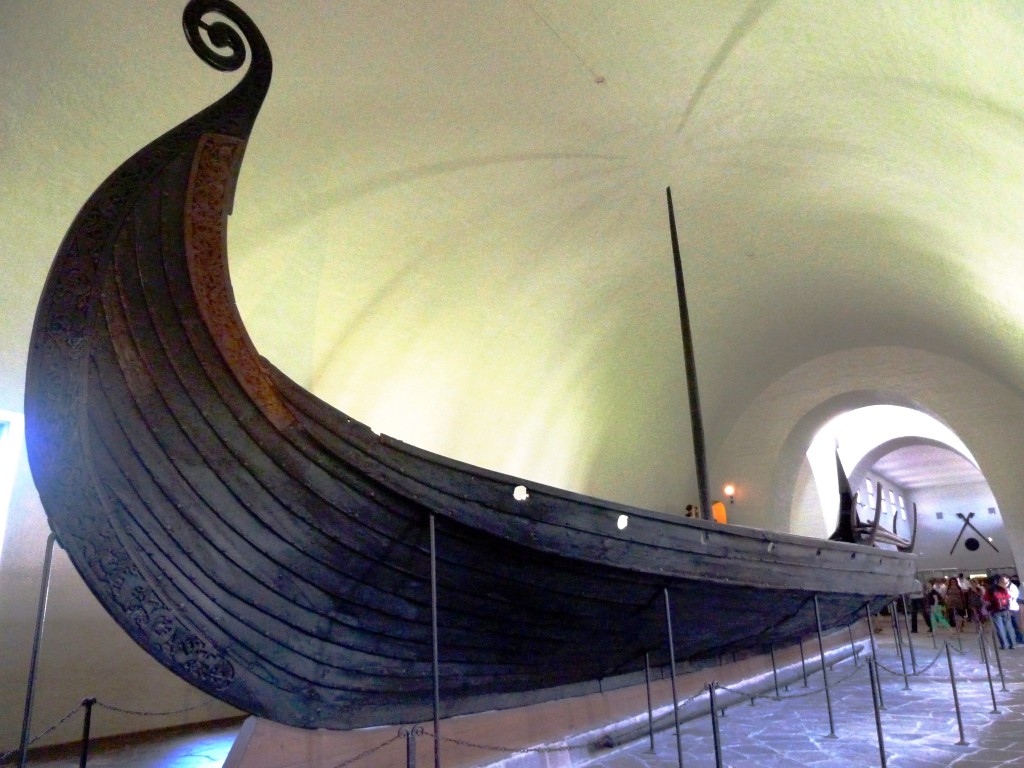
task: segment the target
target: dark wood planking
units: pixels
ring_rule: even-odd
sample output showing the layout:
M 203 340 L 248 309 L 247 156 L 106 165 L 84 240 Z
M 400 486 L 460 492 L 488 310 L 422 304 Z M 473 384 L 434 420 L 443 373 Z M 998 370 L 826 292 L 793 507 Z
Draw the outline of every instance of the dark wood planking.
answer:
M 520 480 L 439 457 L 381 436 L 327 405 L 258 359 L 234 307 L 226 267 L 223 225 L 244 143 L 269 82 L 269 53 L 249 21 L 235 20 L 252 45 L 255 61 L 234 92 L 137 154 L 110 177 L 84 207 L 56 256 L 34 327 L 26 399 L 30 461 L 52 527 L 90 587 L 114 618 L 150 653 L 183 678 L 243 709 L 293 725 L 336 728 L 425 719 L 432 713 L 429 515 L 437 524 L 440 675 L 444 715 L 550 699 L 635 680 L 646 651 L 660 664 L 667 658 L 662 595 L 670 590 L 678 659 L 713 658 L 717 653 L 755 650 L 814 631 L 813 595 L 819 594 L 825 626 L 847 623 L 865 604 L 905 590 L 914 575 L 910 556 L 659 515 L 526 482 L 532 498 L 521 504 L 510 495 Z M 229 4 L 211 0 L 205 6 L 236 15 Z M 630 515 L 627 531 L 615 529 L 616 516 Z

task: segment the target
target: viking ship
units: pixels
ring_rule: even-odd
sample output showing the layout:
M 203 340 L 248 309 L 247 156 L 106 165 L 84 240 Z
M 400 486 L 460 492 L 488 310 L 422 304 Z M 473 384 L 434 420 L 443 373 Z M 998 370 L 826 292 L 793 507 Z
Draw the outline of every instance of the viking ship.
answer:
M 248 69 L 230 93 L 133 155 L 96 190 L 76 217 L 57 252 L 37 308 L 27 371 L 26 412 L 30 467 L 54 535 L 98 600 L 127 633 L 160 663 L 193 685 L 247 712 L 293 726 L 336 729 L 424 720 L 587 693 L 636 678 L 648 656 L 655 665 L 760 649 L 845 624 L 912 588 L 914 555 L 850 542 L 821 540 L 651 512 L 552 488 L 440 457 L 379 434 L 301 388 L 256 352 L 235 306 L 227 265 L 226 222 L 245 145 L 271 80 L 271 52 L 255 24 L 228 0 L 193 0 L 184 11 L 185 36 L 196 54 L 217 70 Z

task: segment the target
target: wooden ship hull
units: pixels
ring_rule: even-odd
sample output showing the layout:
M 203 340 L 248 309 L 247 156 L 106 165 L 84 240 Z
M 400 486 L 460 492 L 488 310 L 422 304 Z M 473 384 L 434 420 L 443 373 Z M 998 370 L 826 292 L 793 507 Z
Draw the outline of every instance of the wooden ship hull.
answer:
M 913 555 L 669 516 L 592 499 L 445 459 L 377 434 L 296 385 L 256 353 L 235 308 L 227 269 L 226 220 L 245 143 L 271 79 L 270 52 L 256 27 L 227 0 L 198 0 L 185 9 L 186 34 L 195 51 L 218 69 L 235 69 L 246 56 L 236 33 L 215 21 L 206 34 L 239 55 L 207 54 L 197 22 L 214 11 L 233 20 L 249 45 L 249 71 L 227 96 L 143 149 L 112 174 L 81 210 L 55 257 L 35 319 L 27 375 L 27 440 L 32 473 L 56 538 L 105 609 L 153 657 L 184 680 L 250 713 L 304 728 L 344 728 L 425 720 L 595 691 L 644 669 L 645 655 L 656 665 L 669 661 L 668 621 L 676 660 L 696 660 L 795 640 L 816 630 L 816 604 L 825 629 L 846 624 L 914 585 Z

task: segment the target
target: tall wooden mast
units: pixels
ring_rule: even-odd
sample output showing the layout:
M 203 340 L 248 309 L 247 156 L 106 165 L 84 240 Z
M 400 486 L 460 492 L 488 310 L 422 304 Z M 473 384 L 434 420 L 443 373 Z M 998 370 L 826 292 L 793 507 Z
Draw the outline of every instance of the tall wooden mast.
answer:
M 681 259 L 671 193 L 671 189 L 667 188 L 666 193 L 677 288 L 687 385 L 700 510 L 702 519 L 708 520 L 712 519 L 709 495 L 704 434 L 694 356 L 692 334 L 689 318 Z

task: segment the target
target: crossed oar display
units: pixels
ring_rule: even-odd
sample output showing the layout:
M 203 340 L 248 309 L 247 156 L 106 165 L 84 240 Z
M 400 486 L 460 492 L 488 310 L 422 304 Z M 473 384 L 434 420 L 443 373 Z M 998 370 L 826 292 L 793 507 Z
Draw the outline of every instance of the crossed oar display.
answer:
M 964 521 L 964 523 L 949 553 L 952 554 L 961 537 L 968 526 L 972 529 L 997 552 L 999 552 L 998 548 L 972 523 L 970 522 L 975 513 L 971 512 L 966 516 L 962 513 L 956 513 L 958 517 Z

